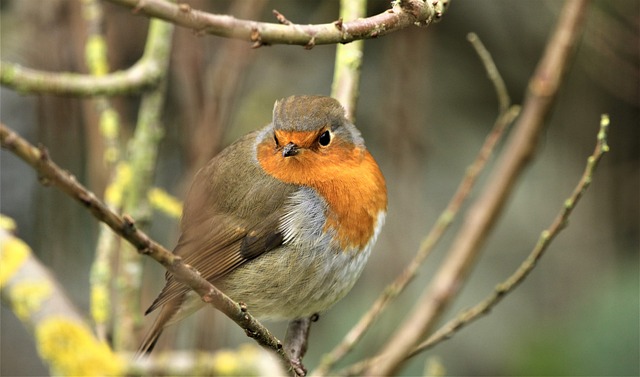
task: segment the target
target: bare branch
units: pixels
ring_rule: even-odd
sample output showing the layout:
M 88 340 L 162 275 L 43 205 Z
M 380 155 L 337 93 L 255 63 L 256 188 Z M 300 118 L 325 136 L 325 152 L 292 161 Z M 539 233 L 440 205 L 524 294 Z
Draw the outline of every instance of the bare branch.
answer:
M 499 112 L 503 113 L 507 111 L 511 103 L 511 101 L 505 84 L 490 54 L 478 36 L 474 33 L 469 33 L 467 36 L 468 41 L 471 43 L 482 62 L 489 78 L 493 84 L 495 89 L 499 104 Z
M 120 245 L 120 238 L 105 225 L 101 223 L 97 242 L 94 260 L 90 270 L 91 314 L 95 327 L 96 334 L 100 340 L 106 341 L 112 314 L 111 289 L 113 280 L 112 259 L 117 249 Z M 109 186 L 121 175 L 114 172 L 117 161 L 123 156 L 119 138 L 120 130 L 120 116 L 108 97 L 97 96 L 91 100 L 91 107 L 89 111 L 96 113 L 97 122 L 86 122 L 88 132 L 98 129 L 104 146 L 103 157 L 112 180 Z M 107 53 L 107 41 L 103 30 L 104 12 L 101 0 L 88 0 L 81 3 L 83 20 L 87 31 L 87 36 L 85 44 L 85 61 L 90 73 L 96 77 L 106 75 L 110 71 Z M 110 203 L 108 199 L 104 202 L 113 209 L 120 208 L 118 204 Z M 113 187 L 107 190 L 113 193 Z
M 553 240 L 565 227 L 572 212 L 592 181 L 594 172 L 605 153 L 609 151 L 607 140 L 609 121 L 608 115 L 602 115 L 596 146 L 594 152 L 587 160 L 587 164 L 580 180 L 569 198 L 565 200 L 564 205 L 549 227 L 541 233 L 540 237 L 535 247 L 515 272 L 507 279 L 495 287 L 494 292 L 473 307 L 458 314 L 427 339 L 416 347 L 408 356 L 409 357 L 428 349 L 449 338 L 462 328 L 486 314 L 508 294 L 514 290 L 529 274 L 543 255 Z
M 460 312 L 427 339 L 406 355 L 406 360 L 450 338 L 463 328 L 485 315 L 505 297 L 523 282 L 536 265 L 554 239 L 565 227 L 572 212 L 592 181 L 594 172 L 605 153 L 609 151 L 607 141 L 609 122 L 609 115 L 603 114 L 601 118 L 600 127 L 594 152 L 587 160 L 587 165 L 580 180 L 569 198 L 565 200 L 564 205 L 548 229 L 542 232 L 538 241 L 534 248 L 516 271 L 503 282 L 497 285 L 491 294 L 471 308 Z M 379 362 L 385 355 L 380 355 L 375 358 L 355 364 L 348 369 L 345 374 L 349 375 L 360 374 L 366 366 Z
M 347 44 L 341 44 L 337 45 L 331 96 L 337 99 L 344 106 L 348 119 L 355 123 L 355 117 L 358 94 L 364 43 L 362 40 Z M 366 7 L 366 0 L 342 0 L 340 10 L 340 20 L 349 19 L 358 19 L 365 17 Z M 336 23 L 336 27 L 342 28 L 344 24 L 340 21 Z
M 477 179 L 484 168 L 496 145 L 518 113 L 519 107 L 513 106 L 505 113 L 499 116 L 492 131 L 487 137 L 476 158 L 471 165 L 467 168 L 465 176 L 445 209 L 440 215 L 429 233 L 423 240 L 414 258 L 401 273 L 382 293 L 367 312 L 362 316 L 357 324 L 349 331 L 340 344 L 329 353 L 323 357 L 321 364 L 313 375 L 326 375 L 334 364 L 350 352 L 364 334 L 388 306 L 408 285 L 414 278 L 418 271 L 438 242 L 455 219 L 461 207 L 470 193 Z
M 171 39 L 166 37 L 159 28 L 158 33 L 149 33 L 145 50 L 141 59 L 128 69 L 101 76 L 95 76 L 91 74 L 64 73 L 54 73 L 26 68 L 16 64 L 0 60 L 0 84 L 4 85 L 23 93 L 46 93 L 60 95 L 68 95 L 86 97 L 101 96 L 110 96 L 134 93 L 157 85 L 163 76 L 162 61 L 171 45 Z
M 268 23 L 237 19 L 233 16 L 213 14 L 196 10 L 184 4 L 176 4 L 163 0 L 108 0 L 114 3 L 129 7 L 136 13 L 159 18 L 193 30 L 200 34 L 210 34 L 224 37 L 240 39 L 252 42 L 256 48 L 262 45 L 281 44 L 299 45 L 311 48 L 316 45 L 342 43 L 347 43 L 357 40 L 375 38 L 414 25 L 425 26 L 441 18 L 449 3 L 449 0 L 422 1 L 416 0 L 394 1 L 392 8 L 380 14 L 366 18 L 346 22 L 338 21 L 326 24 L 306 25 L 287 23 Z
M 516 182 L 534 155 L 538 137 L 542 130 L 574 51 L 582 28 L 587 4 L 587 0 L 568 0 L 562 12 L 555 31 L 551 37 L 541 60 L 531 80 L 521 116 L 500 158 L 492 175 L 488 180 L 489 184 L 471 208 L 444 262 L 415 308 L 392 338 L 381 350 L 379 362 L 367 368 L 365 375 L 391 375 L 396 373 L 404 361 L 406 356 L 430 330 L 459 291 L 475 260 L 486 238 L 492 229 L 506 202 L 512 192 Z

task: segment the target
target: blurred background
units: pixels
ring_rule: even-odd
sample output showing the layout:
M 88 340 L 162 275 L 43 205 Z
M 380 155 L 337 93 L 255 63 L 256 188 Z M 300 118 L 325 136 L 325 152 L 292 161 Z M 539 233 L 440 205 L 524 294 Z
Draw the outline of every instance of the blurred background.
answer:
M 414 358 L 402 371 L 402 375 L 422 375 L 426 365 L 437 360 L 450 375 L 639 375 L 639 298 L 640 2 L 633 0 L 592 1 L 583 38 L 531 166 L 527 170 L 463 291 L 445 318 L 479 301 L 520 264 L 576 185 L 595 143 L 601 113 L 611 114 L 610 153 L 606 155 L 588 192 L 571 217 L 569 226 L 556 240 L 528 279 L 489 314 L 441 345 Z M 413 27 L 365 43 L 361 88 L 356 122 L 386 176 L 390 198 L 388 218 L 368 266 L 354 290 L 314 325 L 305 364 L 311 369 L 335 345 L 414 254 L 422 238 L 444 208 L 497 116 L 497 98 L 480 62 L 465 36 L 475 31 L 491 53 L 505 81 L 513 103 L 521 103 L 529 80 L 559 13 L 562 1 L 454 0 L 441 22 L 425 29 Z M 176 28 L 164 117 L 165 136 L 160 148 L 155 184 L 182 199 L 194 172 L 222 148 L 241 135 L 269 123 L 274 100 L 293 94 L 330 94 L 335 46 L 317 46 L 309 51 L 297 46 L 275 46 L 250 49 L 250 43 L 200 35 L 182 28 Z M 89 317 L 89 273 L 94 254 L 98 228 L 96 220 L 81 206 L 55 189 L 41 187 L 33 170 L 5 150 L 1 152 L 0 204 L 2 213 L 16 219 L 20 235 L 63 285 L 77 307 Z M 0 88 L 0 120 L 32 142 L 47 145 L 53 159 L 101 197 L 107 177 L 94 105 L 88 100 L 65 97 L 25 95 Z M 41 70 L 87 72 L 83 54 L 86 34 L 79 0 L 0 0 L 1 59 Z M 295 23 L 324 23 L 338 19 L 338 1 L 228 1 L 188 0 L 192 8 L 276 23 L 271 11 L 275 8 Z M 148 20 L 105 1 L 105 25 L 111 70 L 129 68 L 142 54 Z M 165 348 L 232 347 L 249 341 L 238 327 L 208 308 L 164 338 Z M 376 324 L 345 363 L 375 352 L 412 306 L 446 252 L 459 220 L 425 265 L 417 279 Z M 49 373 L 36 356 L 33 340 L 8 308 L 1 307 L 1 375 L 41 375 Z M 177 221 L 156 213 L 149 234 L 170 249 L 177 239 Z M 148 306 L 163 284 L 163 270 L 149 259 L 145 264 L 142 306 Z M 139 95 L 112 98 L 123 123 L 123 139 L 130 135 L 136 120 Z M 368 16 L 387 10 L 389 1 L 369 1 Z M 284 335 L 283 324 L 268 324 L 281 339 Z

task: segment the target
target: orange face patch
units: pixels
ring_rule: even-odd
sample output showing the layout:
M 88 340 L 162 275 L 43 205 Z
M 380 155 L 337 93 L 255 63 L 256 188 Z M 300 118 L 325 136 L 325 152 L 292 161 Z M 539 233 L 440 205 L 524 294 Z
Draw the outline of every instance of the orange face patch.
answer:
M 326 200 L 331 212 L 326 214 L 327 218 L 325 229 L 332 228 L 336 231 L 342 249 L 353 247 L 361 249 L 367 244 L 373 235 L 380 210 L 386 210 L 387 201 L 385 181 L 375 161 L 368 151 L 336 137 L 328 147 L 315 147 L 319 132 L 302 132 L 277 130 L 275 134 L 280 146 L 292 142 L 301 148 L 300 153 L 295 156 L 283 157 L 274 139 L 266 139 L 257 146 L 257 159 L 266 173 L 284 182 L 307 186 L 315 189 Z
M 275 130 L 275 136 L 278 140 L 279 146 L 283 146 L 289 143 L 293 143 L 294 144 L 301 148 L 309 148 L 313 147 L 316 142 L 320 132 L 299 132 L 293 131 Z

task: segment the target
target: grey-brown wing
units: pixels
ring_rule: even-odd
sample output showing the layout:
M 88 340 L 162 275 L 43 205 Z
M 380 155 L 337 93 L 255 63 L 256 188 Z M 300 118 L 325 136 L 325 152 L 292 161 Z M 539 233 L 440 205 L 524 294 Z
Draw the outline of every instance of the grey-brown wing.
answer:
M 250 134 L 225 150 L 198 173 L 186 200 L 181 225 L 182 233 L 174 253 L 182 257 L 184 262 L 196 268 L 206 280 L 214 282 L 246 262 L 264 253 L 277 248 L 284 241 L 279 229 L 280 218 L 284 215 L 284 205 L 296 187 L 281 182 L 265 174 L 253 160 L 242 154 L 251 149 L 255 138 L 255 134 Z M 188 289 L 167 273 L 167 282 L 160 294 L 145 313 L 149 313 L 175 297 L 185 293 Z M 238 179 L 237 174 L 242 174 L 245 179 Z

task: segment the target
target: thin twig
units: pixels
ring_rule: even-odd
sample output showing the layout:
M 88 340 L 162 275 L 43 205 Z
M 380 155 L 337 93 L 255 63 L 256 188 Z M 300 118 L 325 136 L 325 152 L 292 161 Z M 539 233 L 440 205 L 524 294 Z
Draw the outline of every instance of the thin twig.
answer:
M 569 198 L 565 200 L 564 205 L 549 227 L 542 232 L 535 247 L 515 272 L 507 280 L 495 286 L 493 293 L 471 308 L 460 313 L 431 335 L 428 339 L 417 346 L 407 357 L 413 356 L 451 337 L 462 328 L 486 314 L 508 294 L 514 290 L 531 272 L 557 235 L 567 226 L 569 217 L 592 181 L 594 172 L 605 153 L 609 151 L 607 141 L 609 122 L 609 115 L 603 114 L 601 118 L 600 127 L 594 152 L 587 160 L 587 164 L 580 180 Z
M 483 244 L 494 225 L 512 192 L 515 184 L 534 155 L 539 136 L 545 124 L 578 42 L 584 22 L 587 0 L 568 0 L 561 14 L 557 26 L 548 43 L 542 58 L 530 82 L 522 113 L 506 146 L 483 192 L 472 206 L 445 260 L 411 313 L 390 339 L 381 349 L 379 361 L 366 369 L 365 375 L 391 375 L 397 372 L 409 354 L 431 329 L 460 290 L 481 250 Z
M 542 232 L 539 239 L 534 248 L 516 271 L 503 282 L 497 285 L 491 294 L 474 306 L 459 313 L 423 342 L 406 355 L 406 360 L 450 338 L 463 328 L 485 315 L 518 286 L 519 286 L 534 268 L 557 235 L 566 227 L 569 217 L 584 194 L 592 181 L 594 172 L 605 153 L 609 152 L 609 147 L 607 143 L 609 120 L 608 115 L 602 114 L 595 150 L 592 155 L 588 157 L 586 167 L 577 185 L 550 226 Z M 345 371 L 345 375 L 356 375 L 361 373 L 367 365 L 375 364 L 382 356 L 355 364 Z
M 467 40 L 471 43 L 482 62 L 484 66 L 489 78 L 493 84 L 496 92 L 499 104 L 499 113 L 505 113 L 511 104 L 511 101 L 504 81 L 499 72 L 490 54 L 476 33 L 469 33 L 467 36 Z
M 97 219 L 105 223 L 118 234 L 136 247 L 137 251 L 152 258 L 165 267 L 178 281 L 194 290 L 205 302 L 211 304 L 245 330 L 248 336 L 252 337 L 262 346 L 273 350 L 288 364 L 289 359 L 282 349 L 281 342 L 277 339 L 243 307 L 231 299 L 202 277 L 194 268 L 183 263 L 180 257 L 175 255 L 165 248 L 151 239 L 143 232 L 138 229 L 132 219 L 128 216 L 120 216 L 112 211 L 91 192 L 82 185 L 76 181 L 75 177 L 63 170 L 49 158 L 47 151 L 43 148 L 36 148 L 6 126 L 0 123 L 0 145 L 22 159 L 34 168 L 39 175 L 43 184 L 53 183 L 66 194 L 83 204 Z
M 213 14 L 174 4 L 164 0 L 108 0 L 133 9 L 135 13 L 158 18 L 195 30 L 198 34 L 205 33 L 224 37 L 240 39 L 252 42 L 256 46 L 278 44 L 300 45 L 308 48 L 323 44 L 346 43 L 362 39 L 375 38 L 413 25 L 426 26 L 442 17 L 450 0 L 422 1 L 418 0 L 395 1 L 392 8 L 371 17 L 340 23 L 344 27 L 340 28 L 335 23 L 308 25 L 291 23 L 287 24 L 260 22 L 238 19 L 233 16 Z
M 286 25 L 290 25 L 293 23 L 287 19 L 284 15 L 275 9 L 273 9 L 272 12 L 280 24 Z
M 464 177 L 446 208 L 440 215 L 429 233 L 422 241 L 415 257 L 395 280 L 383 292 L 355 326 L 349 332 L 338 346 L 324 356 L 320 365 L 312 374 L 317 375 L 326 375 L 336 362 L 342 359 L 352 349 L 374 322 L 386 308 L 406 287 L 414 278 L 420 268 L 445 232 L 455 219 L 461 207 L 471 192 L 478 177 L 484 168 L 496 145 L 505 133 L 507 128 L 518 115 L 520 109 L 517 105 L 510 107 L 508 102 L 505 111 L 499 114 L 495 122 L 492 130 L 486 138 L 474 161 L 467 169 Z M 499 73 L 496 69 L 495 74 L 489 76 L 500 98 L 510 101 L 508 94 Z M 482 60 L 486 70 L 495 67 L 488 52 Z M 477 53 L 481 53 L 475 44 Z

